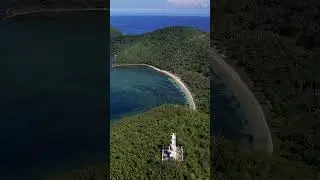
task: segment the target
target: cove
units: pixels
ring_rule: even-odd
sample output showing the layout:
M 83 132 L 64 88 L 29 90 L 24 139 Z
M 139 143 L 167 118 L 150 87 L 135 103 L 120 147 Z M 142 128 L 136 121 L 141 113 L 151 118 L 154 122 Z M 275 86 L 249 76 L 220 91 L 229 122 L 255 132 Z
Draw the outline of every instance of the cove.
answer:
M 142 66 L 119 66 L 111 68 L 111 78 L 110 82 L 111 86 L 110 91 L 110 114 L 111 124 L 117 121 L 121 118 L 127 116 L 136 114 L 141 113 L 161 105 L 164 104 L 175 104 L 186 105 L 187 103 L 185 98 L 183 94 L 179 89 L 179 88 L 168 76 L 164 75 L 153 69 L 148 67 Z
M 106 82 L 109 78 L 108 64 L 106 60 L 108 56 L 107 52 L 109 35 L 107 29 L 105 13 L 71 13 L 51 14 L 49 18 L 43 14 L 21 17 L 0 22 L 0 37 L 1 41 L 0 60 L 0 138 L 1 146 L 0 151 L 1 167 L 0 179 L 10 180 L 15 179 L 45 179 L 45 177 L 52 177 L 56 174 L 84 168 L 103 162 L 107 159 L 108 146 L 109 88 Z
M 213 72 L 213 74 L 211 77 L 210 89 L 211 99 L 211 131 L 214 136 L 221 136 L 231 140 L 237 141 L 242 143 L 246 147 L 250 147 L 251 130 L 248 124 L 246 114 L 242 103 L 235 96 L 231 89 L 226 84 L 220 76 Z

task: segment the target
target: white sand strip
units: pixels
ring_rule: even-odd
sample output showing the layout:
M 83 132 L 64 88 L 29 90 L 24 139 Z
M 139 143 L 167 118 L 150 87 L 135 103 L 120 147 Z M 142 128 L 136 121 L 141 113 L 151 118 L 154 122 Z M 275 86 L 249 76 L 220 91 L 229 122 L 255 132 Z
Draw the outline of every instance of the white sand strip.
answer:
M 162 70 L 151 65 L 145 64 L 120 64 L 118 65 L 114 65 L 111 67 L 128 66 L 146 66 L 151 68 L 155 70 L 168 76 L 174 80 L 179 87 L 182 92 L 184 93 L 190 109 L 195 110 L 196 110 L 196 106 L 192 95 L 188 88 L 186 86 L 179 77 L 178 77 L 172 73 L 168 72 L 169 71 Z

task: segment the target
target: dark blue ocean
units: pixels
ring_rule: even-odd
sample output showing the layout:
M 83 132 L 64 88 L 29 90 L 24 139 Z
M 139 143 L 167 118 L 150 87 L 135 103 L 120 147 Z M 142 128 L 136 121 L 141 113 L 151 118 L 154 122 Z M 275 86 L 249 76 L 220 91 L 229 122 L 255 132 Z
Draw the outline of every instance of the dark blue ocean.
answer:
M 110 22 L 112 26 L 121 32 L 125 34 L 140 34 L 153 31 L 159 29 L 172 26 L 185 26 L 192 27 L 196 28 L 205 32 L 210 32 L 210 17 L 196 17 L 190 16 L 186 17 L 180 16 L 111 16 L 110 18 Z

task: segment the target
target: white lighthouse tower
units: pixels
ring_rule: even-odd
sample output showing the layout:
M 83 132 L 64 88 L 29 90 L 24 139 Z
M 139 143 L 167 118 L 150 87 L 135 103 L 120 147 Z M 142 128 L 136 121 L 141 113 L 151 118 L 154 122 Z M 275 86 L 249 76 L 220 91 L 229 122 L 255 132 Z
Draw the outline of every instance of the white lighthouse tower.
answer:
M 176 149 L 177 151 L 176 142 L 176 136 L 174 132 L 171 136 L 172 138 L 171 137 L 171 142 L 170 147 L 172 151 L 170 155 L 171 158 L 176 159 Z
M 171 138 L 171 143 L 167 148 L 162 150 L 162 160 L 165 161 L 163 160 L 173 159 L 179 161 L 183 161 L 184 156 L 183 155 L 183 148 L 181 147 L 176 146 L 176 134 L 174 133 L 172 133 Z

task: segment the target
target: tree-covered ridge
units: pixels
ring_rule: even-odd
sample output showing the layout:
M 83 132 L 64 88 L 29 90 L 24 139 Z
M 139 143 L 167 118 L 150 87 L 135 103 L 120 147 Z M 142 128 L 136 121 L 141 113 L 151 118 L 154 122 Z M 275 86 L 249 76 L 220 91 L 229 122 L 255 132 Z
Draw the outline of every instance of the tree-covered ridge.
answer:
M 319 82 L 320 76 L 318 68 L 320 64 L 318 60 L 319 52 L 319 39 L 320 35 L 318 26 L 320 22 L 319 14 L 320 10 L 320 2 L 314 0 L 298 1 L 278 0 L 266 1 L 244 0 L 240 1 L 236 0 L 218 0 L 212 10 L 212 17 L 214 33 L 212 34 L 214 46 L 224 52 L 228 58 L 228 63 L 233 66 L 246 81 L 259 100 L 263 105 L 267 116 L 267 120 L 273 136 L 274 148 L 274 156 L 278 156 L 296 164 L 300 162 L 308 164 L 310 169 L 314 169 L 314 172 L 320 172 L 320 139 Z
M 211 157 L 211 165 L 210 172 L 212 180 L 228 179 L 237 180 L 252 180 L 250 179 L 266 180 L 316 180 L 317 176 L 312 169 L 302 162 L 289 160 L 275 155 L 271 157 L 267 155 L 263 152 L 252 152 L 246 151 L 237 143 L 232 142 L 221 138 L 212 138 Z
M 110 148 L 111 170 L 111 175 L 112 179 L 169 179 L 194 178 L 209 179 L 209 141 L 210 132 L 209 127 L 209 116 L 198 112 L 194 112 L 186 108 L 174 105 L 165 105 L 149 111 L 145 113 L 123 119 L 112 127 Z M 161 149 L 170 144 L 171 133 L 177 133 L 177 145 L 182 146 L 185 150 L 185 162 L 161 162 Z
M 313 180 L 317 178 L 310 168 L 303 163 L 290 161 L 284 158 L 276 156 L 272 157 L 268 156 L 264 153 L 244 151 L 238 143 L 231 142 L 221 138 L 211 137 L 210 170 L 208 166 L 209 160 L 209 116 L 206 114 L 195 112 L 180 106 L 174 105 L 165 105 L 144 113 L 130 117 L 125 118 L 114 125 L 111 131 L 110 157 L 111 165 L 106 163 L 85 169 L 68 173 L 51 178 L 57 180 L 104 180 L 109 178 L 114 179 L 179 179 L 183 178 L 192 179 L 209 179 L 209 171 L 210 173 L 210 179 L 216 180 L 221 179 L 229 179 L 246 180 L 251 179 L 294 180 Z M 161 147 L 169 144 L 171 131 L 177 132 L 177 144 L 184 147 L 186 154 L 186 161 L 177 163 L 171 162 L 161 163 Z M 110 175 L 107 173 L 110 167 Z M 145 151 L 146 147 L 149 151 Z
M 116 63 L 143 63 L 152 65 L 164 70 L 177 74 L 187 85 L 190 89 L 195 99 L 195 102 L 198 109 L 209 114 L 209 77 L 210 73 L 208 59 L 210 46 L 209 34 L 205 33 L 193 28 L 185 27 L 171 27 L 138 36 L 122 36 L 111 41 L 111 52 L 118 55 Z
M 122 35 L 121 32 L 120 32 L 114 28 L 110 27 L 110 37 L 111 39 L 114 38 L 118 37 Z
M 110 144 L 110 166 L 106 163 L 85 169 L 64 174 L 49 179 L 69 180 L 80 179 L 78 180 L 108 179 L 108 176 L 112 179 L 186 179 L 209 179 L 210 171 L 210 155 L 209 146 L 210 142 L 209 115 L 202 113 L 193 111 L 181 106 L 175 105 L 164 105 L 138 115 L 125 118 L 114 124 L 111 129 Z M 177 133 L 177 146 L 183 146 L 185 153 L 185 161 L 181 162 L 162 162 L 161 157 L 161 148 L 170 145 L 171 133 Z M 110 176 L 107 173 L 110 167 Z

